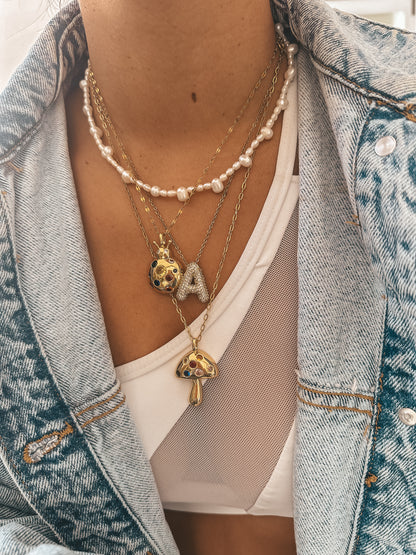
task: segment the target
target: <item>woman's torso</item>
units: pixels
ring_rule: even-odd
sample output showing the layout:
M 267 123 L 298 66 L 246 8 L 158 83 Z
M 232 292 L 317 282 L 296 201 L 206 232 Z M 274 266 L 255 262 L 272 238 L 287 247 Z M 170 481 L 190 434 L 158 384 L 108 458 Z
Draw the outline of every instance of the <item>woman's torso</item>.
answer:
M 115 366 L 140 358 L 163 345 L 182 331 L 183 327 L 175 311 L 166 298 L 152 291 L 148 283 L 149 256 L 128 202 L 128 198 L 113 169 L 104 162 L 92 141 L 82 114 L 82 98 L 75 88 L 67 101 L 68 130 L 71 160 L 86 237 Z M 261 546 L 262 554 L 295 553 L 293 519 L 279 516 L 218 515 L 166 511 L 167 519 L 182 552 L 203 555 L 207 553 L 233 553 L 241 555 L 253 553 L 253 546 Z M 258 219 L 274 175 L 281 127 L 278 121 L 273 139 L 259 149 L 239 213 L 237 225 L 221 276 L 218 289 L 226 282 L 242 253 Z M 174 229 L 175 238 L 186 253 L 196 252 L 218 201 L 217 195 L 203 194 L 196 196 L 185 210 L 180 223 Z M 214 282 L 224 242 L 231 220 L 241 181 L 237 177 L 216 223 L 204 254 L 204 271 L 209 291 Z M 205 308 L 194 296 L 186 301 L 185 312 L 188 321 L 193 321 Z M 180 176 L 199 172 L 186 155 L 176 160 L 176 174 Z M 160 153 L 148 151 L 144 158 L 145 169 L 160 164 Z M 158 205 L 165 216 L 174 215 L 178 208 L 177 202 L 172 209 L 169 200 Z M 193 159 L 203 160 L 206 153 L 193 149 Z

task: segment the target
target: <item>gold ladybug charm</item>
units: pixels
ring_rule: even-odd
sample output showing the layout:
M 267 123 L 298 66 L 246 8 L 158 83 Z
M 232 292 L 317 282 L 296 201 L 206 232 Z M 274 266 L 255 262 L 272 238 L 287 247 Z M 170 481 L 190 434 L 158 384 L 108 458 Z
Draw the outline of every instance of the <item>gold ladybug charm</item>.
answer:
M 177 377 L 190 380 L 193 382 L 189 399 L 190 405 L 197 406 L 202 403 L 202 385 L 200 380 L 206 378 L 214 378 L 218 376 L 218 367 L 212 358 L 205 352 L 199 349 L 194 344 L 194 349 L 185 355 L 177 367 L 176 373 Z
M 170 257 L 169 249 L 170 241 L 166 244 L 165 240 L 162 234 L 160 236 L 160 244 L 154 243 L 157 247 L 156 259 L 152 261 L 149 271 L 149 279 L 151 286 L 159 292 L 168 294 L 174 292 L 178 286 L 182 276 L 182 271 L 180 265 L 174 259 Z

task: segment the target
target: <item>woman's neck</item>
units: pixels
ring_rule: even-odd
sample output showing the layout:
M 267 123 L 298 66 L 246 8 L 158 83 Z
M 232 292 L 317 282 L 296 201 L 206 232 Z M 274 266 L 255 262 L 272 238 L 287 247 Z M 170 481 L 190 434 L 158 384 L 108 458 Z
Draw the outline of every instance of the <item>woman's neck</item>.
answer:
M 155 130 L 163 128 L 164 135 L 173 135 L 185 129 L 190 132 L 229 124 L 272 54 L 274 45 L 274 28 L 268 0 L 256 2 L 249 0 L 160 0 L 156 2 L 140 0 L 80 0 L 81 10 L 86 30 L 91 64 L 113 119 L 129 133 L 139 128 L 143 134 L 155 135 Z

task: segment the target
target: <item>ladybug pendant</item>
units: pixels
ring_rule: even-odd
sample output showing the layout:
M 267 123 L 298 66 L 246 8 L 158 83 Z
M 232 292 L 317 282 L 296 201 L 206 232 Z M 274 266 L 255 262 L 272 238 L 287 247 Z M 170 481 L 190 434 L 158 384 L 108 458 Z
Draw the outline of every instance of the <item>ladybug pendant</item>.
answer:
M 171 241 L 166 243 L 165 239 L 161 233 L 160 238 L 160 244 L 154 243 L 157 248 L 156 258 L 152 261 L 149 271 L 149 278 L 151 286 L 159 292 L 169 294 L 176 290 L 182 277 L 182 270 L 179 264 L 174 259 L 170 257 L 169 248 Z

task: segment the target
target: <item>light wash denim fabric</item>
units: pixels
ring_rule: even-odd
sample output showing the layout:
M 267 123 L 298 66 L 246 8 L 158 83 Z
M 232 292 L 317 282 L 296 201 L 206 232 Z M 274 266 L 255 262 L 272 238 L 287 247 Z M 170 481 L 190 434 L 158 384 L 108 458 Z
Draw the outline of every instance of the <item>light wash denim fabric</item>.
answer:
M 274 6 L 275 16 L 285 22 L 301 45 L 299 56 L 300 179 L 299 224 L 299 377 L 294 497 L 297 550 L 300 555 L 384 555 L 416 553 L 416 427 L 399 419 L 400 408 L 416 409 L 416 35 L 334 11 L 320 0 L 281 0 Z M 43 555 L 81 553 L 176 555 L 178 551 L 165 520 L 150 467 L 116 379 L 81 221 L 67 147 L 64 96 L 70 83 L 86 66 L 85 36 L 76 2 L 69 5 L 50 23 L 0 98 L 0 455 L 0 555 Z M 389 153 L 378 150 L 383 137 L 395 138 Z

